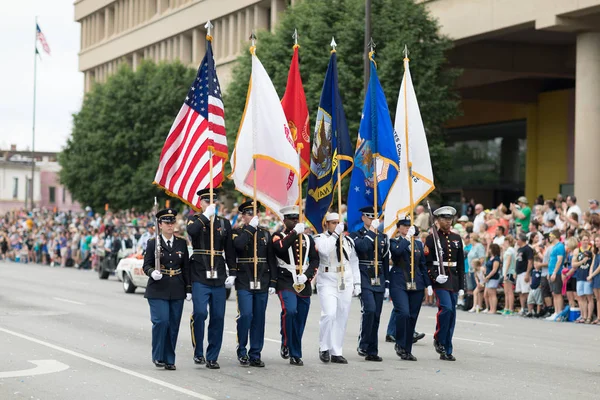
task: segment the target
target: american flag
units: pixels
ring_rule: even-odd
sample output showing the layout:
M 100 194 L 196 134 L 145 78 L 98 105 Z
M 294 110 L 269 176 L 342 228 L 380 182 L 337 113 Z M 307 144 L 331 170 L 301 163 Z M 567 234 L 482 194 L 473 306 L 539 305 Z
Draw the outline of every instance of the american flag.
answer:
M 41 30 L 39 26 L 40 25 L 36 23 L 36 35 L 44 50 L 49 56 L 50 54 L 50 49 L 45 37 Z
M 197 75 L 171 128 L 161 153 L 159 165 L 155 178 L 155 183 L 172 195 L 195 207 L 200 208 L 200 201 L 196 191 L 210 187 L 209 155 L 212 151 L 213 169 L 213 187 L 218 187 L 224 180 L 224 164 L 228 157 L 228 152 L 225 127 L 224 110 L 219 82 L 217 78 L 212 48 L 211 40 L 208 39 L 206 54 L 199 67 Z

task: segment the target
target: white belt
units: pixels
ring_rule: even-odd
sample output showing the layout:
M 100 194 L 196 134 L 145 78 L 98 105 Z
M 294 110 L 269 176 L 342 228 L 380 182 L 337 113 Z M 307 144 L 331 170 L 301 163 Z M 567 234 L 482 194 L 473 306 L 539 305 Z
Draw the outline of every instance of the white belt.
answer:
M 457 266 L 457 262 L 443 262 L 442 265 L 448 267 L 455 267 Z M 439 264 L 439 262 L 437 261 L 433 261 L 433 265 L 438 266 Z

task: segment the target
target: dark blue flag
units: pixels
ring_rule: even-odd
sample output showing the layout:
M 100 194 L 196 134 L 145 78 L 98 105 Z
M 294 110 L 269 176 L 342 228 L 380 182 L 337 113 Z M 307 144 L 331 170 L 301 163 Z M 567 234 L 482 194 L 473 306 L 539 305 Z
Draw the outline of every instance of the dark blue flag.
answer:
M 306 203 L 306 218 L 320 234 L 323 230 L 323 224 L 325 215 L 328 211 L 333 201 L 333 196 L 338 180 L 338 169 L 341 179 L 351 171 L 353 163 L 352 150 L 347 124 L 338 87 L 338 80 L 336 54 L 334 50 L 331 55 L 323 87 L 316 121 L 311 154 L 310 171 L 308 181 L 308 191 Z
M 393 133 L 393 128 L 385 95 L 378 78 L 375 63 L 371 59 L 370 68 L 370 78 L 364 103 L 354 159 L 354 163 L 348 197 L 348 231 L 357 231 L 363 226 L 362 215 L 359 209 L 366 206 L 374 206 L 375 183 L 377 184 L 377 198 L 378 214 L 381 215 L 389 192 L 398 174 L 398 154 Z M 377 160 L 377 178 L 375 182 L 375 175 L 374 160 Z

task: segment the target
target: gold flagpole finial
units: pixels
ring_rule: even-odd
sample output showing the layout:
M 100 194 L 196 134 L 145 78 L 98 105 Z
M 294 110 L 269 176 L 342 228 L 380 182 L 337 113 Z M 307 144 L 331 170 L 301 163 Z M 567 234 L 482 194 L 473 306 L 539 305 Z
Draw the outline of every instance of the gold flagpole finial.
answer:
M 256 46 L 256 42 L 257 38 L 254 31 L 253 30 L 249 38 L 251 41 L 251 45 L 250 50 L 251 54 L 255 54 Z
M 405 45 L 404 50 L 404 57 L 407 62 L 408 59 L 409 52 L 407 46 L 408 45 Z
M 375 53 L 374 48 L 375 50 L 376 45 L 371 36 L 369 43 L 368 44 L 370 50 L 369 55 L 369 60 L 375 63 L 375 61 L 373 57 Z

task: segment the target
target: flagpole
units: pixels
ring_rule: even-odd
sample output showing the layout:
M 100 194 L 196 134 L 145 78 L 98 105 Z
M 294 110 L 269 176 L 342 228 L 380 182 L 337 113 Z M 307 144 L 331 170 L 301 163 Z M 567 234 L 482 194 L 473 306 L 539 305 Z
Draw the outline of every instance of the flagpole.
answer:
M 32 138 L 31 161 L 32 165 L 31 176 L 30 195 L 31 203 L 31 211 L 34 207 L 34 184 L 35 162 L 35 133 L 36 111 L 36 93 L 37 71 L 37 15 L 35 18 L 35 29 L 34 52 L 34 70 L 33 93 L 33 109 L 32 132 Z M 25 202 L 27 205 L 27 198 Z
M 299 210 L 299 222 L 303 222 L 302 187 L 301 173 L 302 165 L 302 160 L 301 151 L 303 147 L 301 143 L 298 143 L 297 146 L 298 159 L 299 159 L 300 174 L 298 178 L 299 190 L 299 196 L 298 200 Z M 302 273 L 304 261 L 303 248 L 303 234 L 300 234 L 299 239 L 299 260 L 297 268 L 297 275 L 303 274 Z M 293 36 L 295 43 L 293 47 L 295 49 L 299 48 L 298 41 L 298 36 L 297 29 L 295 29 Z M 294 286 L 295 290 L 299 293 L 304 289 L 304 285 L 297 285 L 299 286 Z
M 257 173 L 255 153 L 256 133 L 253 126 L 253 137 L 252 143 L 253 147 L 253 208 L 254 216 L 258 215 L 257 214 L 257 179 L 256 175 Z M 258 289 L 258 279 L 257 275 L 258 265 L 257 250 L 257 246 L 258 226 L 256 231 L 253 237 L 253 284 L 255 289 Z M 251 42 L 251 46 L 250 51 L 253 56 L 255 54 L 256 46 L 256 37 L 253 31 L 250 36 Z M 256 109 L 256 104 L 254 104 L 252 109 Z M 257 119 L 253 118 L 253 125 Z
M 371 139 L 374 143 L 375 153 L 372 160 L 373 166 L 373 175 L 374 197 L 374 210 L 375 218 L 379 220 L 378 211 L 378 186 L 377 161 L 378 152 L 377 139 L 377 131 L 375 134 L 371 135 Z M 378 262 L 378 233 L 376 230 L 375 234 L 376 236 L 374 246 L 375 244 L 374 263 L 375 275 L 375 279 L 376 285 L 380 284 Z M 373 57 L 375 45 L 372 38 L 368 44 L 370 48 L 369 57 L 369 63 L 374 61 Z M 371 108 L 373 105 L 374 99 L 372 97 L 371 102 Z M 367 94 L 365 89 L 365 98 Z M 370 63 L 369 66 L 370 69 Z
M 340 141 L 338 137 L 337 144 L 337 157 L 336 155 L 337 163 L 337 184 L 338 206 L 338 213 L 341 221 L 342 216 L 341 211 L 342 204 L 341 181 L 341 154 Z M 341 291 L 345 290 L 345 283 L 344 278 L 345 272 L 343 256 L 343 233 L 338 237 L 339 243 L 339 258 L 340 262 L 338 280 L 338 289 Z M 335 40 L 333 36 L 330 44 L 332 48 L 331 53 L 336 53 L 337 44 Z
M 410 218 L 412 224 L 414 220 L 414 201 L 413 197 L 412 164 L 410 157 L 408 135 L 408 119 L 407 96 L 407 71 L 409 59 L 407 46 L 405 46 L 404 53 L 405 72 L 404 73 L 404 105 L 405 127 L 405 139 L 406 157 L 408 169 L 408 181 L 410 201 L 409 210 L 410 208 Z M 414 277 L 414 236 L 411 236 L 411 281 L 410 285 L 413 290 L 415 288 Z
M 215 219 L 214 215 L 210 219 L 210 275 L 213 280 L 215 276 L 214 265 L 214 219 Z M 213 169 L 213 162 L 212 151 L 210 148 L 208 152 L 209 158 L 209 188 L 210 204 L 214 204 Z M 204 27 L 207 29 L 206 41 L 212 42 L 211 29 L 213 26 L 209 19 Z

